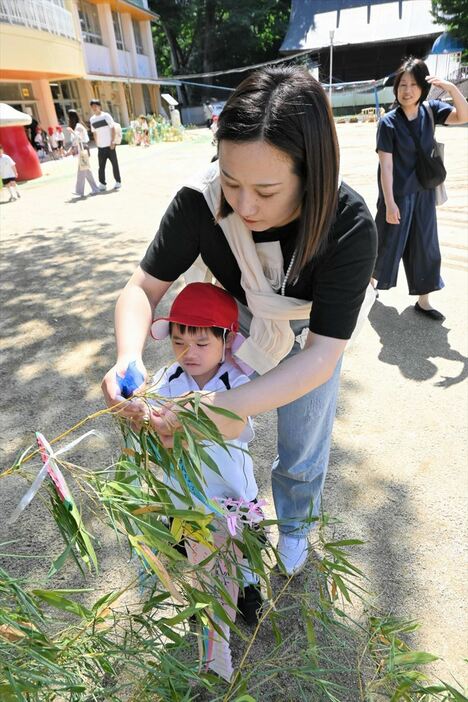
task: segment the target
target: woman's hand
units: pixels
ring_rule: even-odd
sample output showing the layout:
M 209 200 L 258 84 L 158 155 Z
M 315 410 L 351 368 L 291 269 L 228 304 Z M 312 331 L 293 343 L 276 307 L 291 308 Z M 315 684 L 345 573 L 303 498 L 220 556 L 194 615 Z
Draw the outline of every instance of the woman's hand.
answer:
M 454 109 L 450 112 L 445 121 L 445 125 L 457 125 L 466 124 L 468 121 L 468 104 L 465 98 L 456 85 L 449 81 L 441 79 L 436 76 L 429 76 L 425 78 L 427 82 L 436 87 L 447 92 L 451 96 Z
M 395 202 L 391 202 L 393 203 L 386 204 L 386 223 L 398 225 L 400 222 L 400 212 L 398 207 Z
M 439 78 L 433 75 L 431 75 L 426 77 L 426 81 L 435 87 L 444 90 L 450 94 L 451 94 L 451 90 L 455 87 L 453 83 L 449 81 Z
M 137 397 L 126 402 L 119 385 L 118 376 L 123 379 L 131 361 L 135 362 L 136 369 L 140 372 L 144 380 L 133 392 L 141 391 L 145 387 L 147 374 L 146 369 L 141 358 L 138 359 L 123 359 L 117 360 L 116 364 L 107 372 L 102 381 L 101 387 L 107 406 L 111 408 L 115 407 L 115 411 L 121 415 L 139 423 L 148 418 L 148 409 L 147 404 L 142 400 Z

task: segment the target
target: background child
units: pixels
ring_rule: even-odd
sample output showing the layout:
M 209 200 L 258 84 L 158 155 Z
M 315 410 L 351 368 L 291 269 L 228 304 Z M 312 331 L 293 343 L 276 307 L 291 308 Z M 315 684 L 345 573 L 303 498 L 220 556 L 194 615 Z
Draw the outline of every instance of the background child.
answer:
M 55 131 L 55 137 L 57 144 L 59 156 L 62 158 L 65 156 L 64 147 L 64 139 L 65 139 L 62 127 L 59 125 L 57 125 Z
M 170 335 L 173 349 L 177 361 L 168 368 L 156 374 L 150 389 L 164 397 L 177 398 L 194 391 L 222 391 L 239 386 L 250 380 L 232 360 L 231 349 L 238 327 L 238 309 L 234 298 L 222 288 L 206 283 L 192 283 L 184 288 L 174 301 L 168 317 L 156 319 L 151 326 L 151 334 L 157 341 Z M 247 446 L 254 436 L 250 418 L 238 439 L 229 441 L 228 452 L 221 446 L 207 441 L 203 441 L 204 448 L 218 467 L 219 473 L 202 463 L 202 473 L 206 482 L 205 493 L 209 499 L 222 498 L 250 502 L 256 501 L 258 490 L 253 471 L 253 462 Z M 245 560 L 243 570 L 245 588 L 241 589 L 238 606 L 246 621 L 254 623 L 262 601 L 257 577 L 250 571 Z M 171 499 L 176 507 L 186 509 L 187 505 L 172 490 L 184 497 L 177 479 L 166 476 L 165 481 L 171 488 Z M 195 498 L 198 506 L 206 511 L 207 507 Z
M 3 145 L 0 145 L 0 176 L 3 182 L 3 185 L 8 188 L 10 196 L 9 200 L 10 202 L 20 198 L 20 194 L 16 182 L 18 175 L 15 162 L 10 156 L 4 153 Z
M 48 127 L 48 135 L 49 143 L 54 160 L 55 159 L 59 156 L 59 149 L 57 140 L 56 135 L 56 130 L 52 127 Z
M 46 158 L 48 149 L 45 139 L 44 133 L 40 126 L 37 126 L 34 138 L 34 143 L 39 159 L 41 162 Z

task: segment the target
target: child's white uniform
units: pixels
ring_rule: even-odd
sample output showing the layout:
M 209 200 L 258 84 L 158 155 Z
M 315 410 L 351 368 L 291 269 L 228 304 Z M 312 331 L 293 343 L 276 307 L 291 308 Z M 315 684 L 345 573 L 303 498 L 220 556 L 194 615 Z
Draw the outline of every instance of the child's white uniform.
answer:
M 0 176 L 2 179 L 9 178 L 16 178 L 14 167 L 16 162 L 7 154 L 3 154 L 0 158 Z
M 254 476 L 252 459 L 248 449 L 248 443 L 253 439 L 254 435 L 251 419 L 249 419 L 240 437 L 227 441 L 229 453 L 221 446 L 209 441 L 202 442 L 204 448 L 219 468 L 220 474 L 212 470 L 207 464 L 203 464 L 203 474 L 206 481 L 205 492 L 209 498 L 221 497 L 252 501 L 257 497 L 258 489 Z M 179 398 L 187 393 L 200 390 L 193 378 L 183 370 L 179 364 L 175 363 L 166 370 L 155 374 L 149 390 L 169 398 Z M 230 362 L 224 362 L 215 375 L 204 387 L 204 391 L 218 392 L 227 390 L 249 382 L 249 378 Z M 181 488 L 176 480 L 165 475 L 164 482 L 179 492 Z M 171 499 L 177 508 L 187 508 L 172 492 Z M 200 508 L 201 503 L 195 499 Z

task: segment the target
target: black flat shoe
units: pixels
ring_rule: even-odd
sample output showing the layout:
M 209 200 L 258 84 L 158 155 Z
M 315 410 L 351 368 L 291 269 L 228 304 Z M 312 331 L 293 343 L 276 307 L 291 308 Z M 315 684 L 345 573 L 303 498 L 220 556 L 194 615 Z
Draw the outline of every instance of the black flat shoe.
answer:
M 417 301 L 414 306 L 415 311 L 424 315 L 436 321 L 445 321 L 445 316 L 441 313 L 435 309 L 431 309 L 427 310 L 421 307 Z
M 254 625 L 258 623 L 258 616 L 263 603 L 260 587 L 259 585 L 249 585 L 239 590 L 237 606 L 239 611 L 247 624 Z

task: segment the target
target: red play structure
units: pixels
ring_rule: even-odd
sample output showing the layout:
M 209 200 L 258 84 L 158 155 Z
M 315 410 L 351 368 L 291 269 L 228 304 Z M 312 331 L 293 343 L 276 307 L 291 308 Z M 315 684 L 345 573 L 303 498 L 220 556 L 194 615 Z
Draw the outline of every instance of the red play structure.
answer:
M 18 173 L 18 180 L 31 180 L 42 176 L 42 171 L 37 154 L 27 138 L 24 127 L 31 123 L 31 116 L 19 111 L 4 103 L 0 103 L 0 144 L 2 144 L 5 153 L 9 155 L 15 162 Z

